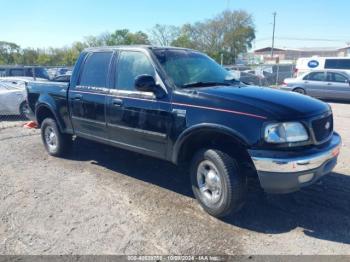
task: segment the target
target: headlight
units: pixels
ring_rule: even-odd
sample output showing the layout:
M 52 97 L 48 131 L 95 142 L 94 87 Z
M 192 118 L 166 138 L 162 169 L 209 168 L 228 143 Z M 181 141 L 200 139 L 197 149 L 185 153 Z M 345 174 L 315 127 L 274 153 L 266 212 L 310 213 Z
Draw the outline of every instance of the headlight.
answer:
M 267 125 L 265 129 L 265 141 L 269 143 L 285 143 L 300 142 L 308 140 L 309 136 L 306 130 L 302 124 L 298 122 L 287 122 L 285 123 L 276 123 Z

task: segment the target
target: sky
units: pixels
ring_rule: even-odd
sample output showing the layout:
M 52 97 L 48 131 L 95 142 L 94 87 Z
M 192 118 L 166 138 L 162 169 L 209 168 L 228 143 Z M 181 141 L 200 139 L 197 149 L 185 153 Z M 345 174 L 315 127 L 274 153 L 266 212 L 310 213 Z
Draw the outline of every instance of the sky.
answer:
M 276 22 L 276 35 L 275 46 L 292 48 L 303 47 L 344 47 L 350 40 L 350 0 L 197 0 L 58 0 L 0 0 L 0 19 L 1 23 L 0 36 L 0 41 L 15 42 L 24 48 L 29 47 L 39 48 L 68 46 L 74 42 L 83 40 L 85 36 L 98 35 L 104 32 L 111 32 L 117 29 L 127 28 L 133 31 L 141 30 L 147 32 L 157 23 L 181 26 L 185 23 L 191 23 L 211 18 L 226 9 L 237 10 L 242 9 L 253 15 L 256 28 L 256 39 L 253 44 L 253 49 L 271 46 L 273 13 L 277 11 Z

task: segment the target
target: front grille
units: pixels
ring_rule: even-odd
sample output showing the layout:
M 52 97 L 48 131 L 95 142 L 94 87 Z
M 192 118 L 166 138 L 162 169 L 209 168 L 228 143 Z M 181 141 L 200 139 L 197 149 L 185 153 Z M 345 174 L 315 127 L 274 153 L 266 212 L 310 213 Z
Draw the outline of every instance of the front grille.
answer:
M 312 126 L 316 141 L 318 142 L 322 142 L 323 141 L 329 137 L 333 131 L 333 118 L 332 114 L 329 116 L 312 121 Z

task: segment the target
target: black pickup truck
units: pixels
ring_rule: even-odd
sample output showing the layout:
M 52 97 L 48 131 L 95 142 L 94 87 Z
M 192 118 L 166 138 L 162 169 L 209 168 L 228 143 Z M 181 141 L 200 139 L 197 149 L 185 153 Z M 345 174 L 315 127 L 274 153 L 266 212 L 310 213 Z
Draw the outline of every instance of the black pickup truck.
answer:
M 71 146 L 73 136 L 81 137 L 166 160 L 176 164 L 189 164 L 190 173 L 194 195 L 206 211 L 217 218 L 238 210 L 244 203 L 249 175 L 257 177 L 262 188 L 269 193 L 286 193 L 295 191 L 305 186 L 312 184 L 324 175 L 330 173 L 336 164 L 341 144 L 341 137 L 333 131 L 333 118 L 330 106 L 320 101 L 303 95 L 259 87 L 247 86 L 234 79 L 232 75 L 209 57 L 196 51 L 187 49 L 144 46 L 120 46 L 112 47 L 85 49 L 77 61 L 69 84 L 47 82 L 27 84 L 28 103 L 38 125 L 41 129 L 42 139 L 49 154 L 55 156 L 62 156 Z

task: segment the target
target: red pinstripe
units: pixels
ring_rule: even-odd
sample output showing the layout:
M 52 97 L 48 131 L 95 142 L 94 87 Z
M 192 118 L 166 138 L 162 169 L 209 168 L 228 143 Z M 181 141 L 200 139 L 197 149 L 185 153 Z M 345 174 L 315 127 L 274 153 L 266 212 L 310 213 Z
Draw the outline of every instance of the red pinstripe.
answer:
M 211 110 L 222 112 L 230 113 L 238 115 L 243 115 L 261 119 L 267 119 L 267 117 L 249 113 L 238 111 L 231 110 L 227 109 L 218 108 L 189 104 L 174 102 L 167 102 L 154 100 L 143 98 L 138 98 L 126 96 L 113 95 L 107 94 L 102 94 L 89 92 L 83 91 L 72 91 L 74 92 L 91 94 L 104 95 L 115 97 L 128 99 L 145 101 L 152 102 L 158 102 L 166 104 L 170 104 L 175 105 L 202 109 Z

